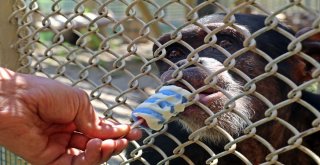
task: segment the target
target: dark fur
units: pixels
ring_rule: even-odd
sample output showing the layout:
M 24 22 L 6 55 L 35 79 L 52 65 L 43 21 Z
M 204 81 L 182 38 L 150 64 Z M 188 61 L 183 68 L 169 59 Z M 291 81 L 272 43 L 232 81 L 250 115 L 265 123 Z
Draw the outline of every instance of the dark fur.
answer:
M 311 112 L 298 103 L 293 103 L 278 110 L 278 117 L 288 122 L 298 130 L 303 131 L 312 128 L 311 123 L 317 118 Z M 308 63 L 298 56 L 294 56 L 285 60 L 278 64 L 278 72 L 285 76 L 298 85 L 310 79 L 310 74 L 312 70 Z M 256 91 L 268 99 L 275 105 L 287 99 L 288 92 L 292 91 L 291 87 L 275 76 L 271 76 L 256 83 L 257 86 Z M 287 46 L 291 41 L 277 32 L 272 30 L 264 33 L 256 38 L 257 48 L 264 52 L 274 59 L 288 51 Z M 257 130 L 256 134 L 262 137 L 270 143 L 276 149 L 286 146 L 289 138 L 293 136 L 290 130 L 283 126 L 278 121 L 271 121 L 256 128 Z M 236 58 L 236 68 L 247 74 L 250 78 L 254 78 L 264 73 L 267 61 L 253 52 L 247 52 Z M 254 164 L 259 164 L 266 161 L 265 157 L 270 153 L 266 147 L 252 137 L 237 144 L 237 151 L 240 152 Z M 170 123 L 168 131 L 180 140 L 182 143 L 188 141 L 188 137 L 189 133 L 180 126 L 179 121 L 196 122 L 204 121 L 205 117 L 200 115 L 201 109 L 194 105 L 190 109 L 198 109 L 199 115 L 194 112 L 187 112 L 178 116 L 178 120 Z M 182 40 L 188 43 L 195 49 L 204 44 L 203 40 L 207 33 L 198 27 L 193 25 L 182 29 Z M 221 52 L 211 47 L 199 52 L 200 60 L 205 60 L 204 65 L 214 71 L 214 68 L 220 68 L 222 63 L 227 58 Z M 232 30 L 227 30 L 217 35 L 218 39 L 217 43 L 226 40 L 232 41 L 232 45 L 228 42 L 223 43 L 228 45 L 224 48 L 232 54 L 243 47 L 243 43 L 244 36 Z M 278 161 L 285 164 L 316 164 L 311 158 L 298 149 L 294 149 L 279 155 Z M 264 23 L 265 17 L 256 15 L 236 15 L 236 24 L 243 26 L 252 34 L 265 26 Z M 205 84 L 203 81 L 208 74 L 193 64 L 183 71 L 183 79 L 187 80 L 196 90 Z M 186 48 L 177 42 L 166 47 L 167 57 L 168 59 L 180 66 L 187 62 L 185 59 L 191 51 Z M 248 116 L 252 122 L 265 118 L 265 112 L 268 108 L 265 104 L 253 95 L 249 95 L 244 102 L 249 102 L 248 109 L 253 114 Z M 203 165 L 207 159 L 211 157 L 202 147 L 196 144 L 192 144 L 186 148 L 184 155 L 188 156 L 196 165 Z M 154 144 L 163 150 L 168 156 L 172 155 L 172 151 L 178 145 L 166 136 L 161 135 L 156 138 Z M 311 150 L 318 155 L 320 155 L 320 133 L 318 132 L 303 138 L 303 145 Z M 229 85 L 225 83 L 233 83 L 233 80 L 227 80 L 229 75 L 238 83 L 242 86 L 247 82 L 244 79 L 231 71 L 227 71 L 224 75 L 218 76 L 217 85 L 223 88 Z M 151 148 L 144 149 L 143 158 L 149 161 L 150 164 L 155 164 L 163 159 L 159 153 Z M 172 79 L 171 74 L 173 70 L 169 65 L 162 61 L 157 62 L 163 82 Z M 225 140 L 220 140 L 214 142 L 205 137 L 203 142 L 217 154 L 224 150 Z M 302 99 L 310 104 L 315 108 L 319 110 L 319 106 L 320 96 L 304 91 L 302 97 Z M 198 21 L 207 26 L 211 29 L 215 29 L 208 23 L 218 22 L 222 22 L 224 15 L 210 15 Z M 242 164 L 242 161 L 234 155 L 230 154 L 219 159 L 219 164 Z M 188 164 L 181 158 L 177 158 L 170 161 L 170 164 L 177 165 Z M 159 40 L 160 44 L 164 44 L 170 40 L 170 34 L 162 36 Z M 319 48 L 312 51 L 304 50 L 317 59 L 319 59 Z M 278 27 L 294 35 L 292 31 L 283 25 L 279 25 Z M 235 134 L 231 134 L 236 138 L 243 134 L 242 130 Z M 213 106 L 212 111 L 215 112 L 222 107 Z M 177 82 L 174 84 L 185 87 L 182 82 Z M 216 92 L 216 89 L 209 89 L 205 92 Z M 208 62 L 207 58 L 214 59 L 212 63 Z M 154 52 L 158 49 L 158 45 L 154 45 Z M 220 125 L 223 125 L 224 119 L 222 116 Z M 133 164 L 143 164 L 137 160 Z M 174 54 L 170 55 L 170 52 L 179 50 Z M 189 117 L 194 114 L 194 118 Z

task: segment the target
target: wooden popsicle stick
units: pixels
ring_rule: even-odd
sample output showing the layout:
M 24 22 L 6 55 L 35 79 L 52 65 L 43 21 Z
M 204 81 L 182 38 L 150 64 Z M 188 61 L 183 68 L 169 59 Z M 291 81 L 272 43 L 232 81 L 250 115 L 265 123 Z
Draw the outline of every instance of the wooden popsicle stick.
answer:
M 142 124 L 142 123 L 146 121 L 144 119 L 140 119 L 131 124 L 131 129 L 136 128 Z

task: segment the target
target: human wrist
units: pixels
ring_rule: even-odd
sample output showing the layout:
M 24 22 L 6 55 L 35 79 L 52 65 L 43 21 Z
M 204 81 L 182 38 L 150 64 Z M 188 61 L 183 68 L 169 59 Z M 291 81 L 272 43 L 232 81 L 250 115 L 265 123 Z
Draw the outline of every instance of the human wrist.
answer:
M 0 96 L 8 97 L 9 96 L 13 96 L 18 93 L 22 90 L 27 88 L 29 86 L 27 82 L 27 80 L 24 74 L 18 73 L 5 68 L 0 67 Z M 1 105 L 1 101 L 0 103 Z
M 3 127 L 5 120 L 6 116 L 9 112 L 8 106 L 10 97 L 12 92 L 12 88 L 14 84 L 12 80 L 15 75 L 12 71 L 5 68 L 1 68 L 0 66 L 0 134 L 3 129 Z
M 17 73 L 14 72 L 6 68 L 0 67 L 0 81 L 5 80 L 10 80 L 14 78 L 12 77 L 15 77 Z
M 20 75 L 8 69 L 0 67 L 0 136 L 0 145 L 5 145 L 3 144 L 6 139 L 4 139 L 7 131 L 11 124 L 10 121 L 16 114 L 17 117 L 17 112 L 13 111 L 15 110 L 19 107 L 22 102 L 17 98 L 19 98 L 17 94 L 21 91 L 21 90 L 23 79 Z
M 10 118 L 9 99 L 1 94 L 0 95 L 0 146 L 5 146 L 6 137 L 9 125 L 11 124 L 9 123 L 8 123 L 7 119 Z

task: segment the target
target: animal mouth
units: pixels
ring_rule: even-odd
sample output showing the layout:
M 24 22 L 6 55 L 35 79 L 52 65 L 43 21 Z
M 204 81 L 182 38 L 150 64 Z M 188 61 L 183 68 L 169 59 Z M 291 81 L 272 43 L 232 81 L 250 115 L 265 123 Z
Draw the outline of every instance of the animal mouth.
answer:
M 223 100 L 224 95 L 222 92 L 218 91 L 217 92 L 209 93 L 199 93 L 199 97 L 197 101 L 205 106 L 215 113 L 219 111 L 222 107 L 221 100 Z M 191 117 L 193 118 L 202 116 L 205 118 L 209 117 L 209 114 L 206 113 L 204 109 L 199 106 L 195 104 L 189 105 L 191 106 L 186 107 L 185 111 L 181 113 L 182 116 L 187 117 Z
M 202 104 L 208 108 L 213 112 L 215 113 L 219 111 L 223 107 L 223 103 L 225 99 L 226 101 L 226 96 L 219 90 L 212 87 L 210 87 L 198 93 L 199 98 L 198 96 L 197 102 Z M 183 75 L 182 79 L 186 81 L 196 90 L 208 85 L 204 83 L 204 79 L 208 76 L 207 73 L 198 68 L 194 67 L 195 68 L 188 68 L 185 70 L 183 70 L 184 75 Z M 199 117 L 199 113 L 204 117 L 209 117 L 209 113 L 208 115 L 201 107 L 197 105 L 197 103 L 192 104 L 187 107 L 186 107 L 185 111 L 181 113 L 182 116 L 187 117 L 196 118 L 194 117 Z M 220 75 L 217 81 L 216 86 L 222 89 L 226 88 L 225 84 L 227 81 L 221 76 Z M 172 79 L 171 74 L 174 71 L 170 70 L 169 70 L 160 78 L 165 82 Z M 173 85 L 180 87 L 189 91 L 189 92 L 193 92 L 184 84 L 180 81 L 176 81 Z
M 209 88 L 205 90 L 198 93 L 199 98 L 195 101 L 197 101 L 202 104 L 209 108 L 211 111 L 215 113 L 219 111 L 220 110 L 222 105 L 216 103 L 220 103 L 222 99 L 226 97 L 225 96 L 221 91 L 211 88 Z M 199 114 L 203 114 L 200 116 L 204 116 L 209 117 L 209 116 L 202 108 L 195 104 L 189 105 L 191 106 L 186 107 L 185 111 L 180 114 L 183 116 L 188 117 L 188 116 L 193 118 L 199 116 Z M 183 84 L 179 82 L 176 82 L 174 85 L 178 86 L 191 92 L 191 91 L 188 87 Z M 194 87 L 195 85 L 193 84 L 189 84 L 192 85 Z
M 218 91 L 219 92 L 210 93 L 212 94 L 208 93 L 199 93 L 199 102 L 200 102 L 205 105 L 207 106 L 211 103 L 217 100 L 218 99 L 222 98 L 225 95 L 222 92 Z

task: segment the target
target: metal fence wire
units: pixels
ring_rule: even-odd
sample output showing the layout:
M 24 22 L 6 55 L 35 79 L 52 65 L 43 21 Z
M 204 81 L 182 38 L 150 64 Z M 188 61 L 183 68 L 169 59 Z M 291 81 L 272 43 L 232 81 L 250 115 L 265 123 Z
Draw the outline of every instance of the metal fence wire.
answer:
M 317 105 L 304 100 L 302 94 L 304 90 L 318 91 L 320 66 L 314 53 L 303 52 L 302 42 L 320 32 L 319 1 L 285 0 L 270 1 L 256 0 L 219 1 L 211 0 L 201 1 L 181 0 L 76 0 L 72 1 L 56 0 L 49 1 L 35 0 L 15 0 L 14 11 L 9 19 L 11 23 L 18 24 L 17 34 L 19 38 L 13 46 L 19 52 L 21 66 L 18 71 L 43 76 L 63 82 L 70 85 L 79 87 L 87 91 L 96 110 L 107 117 L 122 123 L 131 123 L 130 114 L 135 107 L 163 85 L 176 83 L 190 89 L 193 94 L 189 99 L 190 104 L 197 105 L 198 109 L 192 122 L 200 122 L 181 138 L 173 131 L 177 125 L 166 125 L 158 132 L 145 130 L 146 135 L 140 142 L 132 141 L 126 151 L 112 158 L 109 164 L 175 164 L 179 161 L 183 164 L 200 164 L 196 159 L 202 159 L 204 164 L 222 164 L 231 160 L 245 164 L 320 164 L 320 147 L 305 145 L 309 137 L 319 135 L 320 125 L 320 112 Z M 290 42 L 285 52 L 275 57 L 259 49 L 256 42 L 257 38 L 271 30 L 276 31 Z M 310 69 L 310 78 L 299 84 L 281 72 L 282 62 L 298 57 L 303 60 Z M 245 26 L 237 25 L 235 14 L 241 12 L 266 15 L 263 28 L 257 30 L 253 33 L 249 33 Z M 262 73 L 256 76 L 248 75 L 236 63 L 249 52 L 254 53 L 260 58 L 251 59 L 254 64 L 257 59 L 262 59 L 267 62 L 263 67 Z M 223 94 L 226 99 L 222 104 L 220 111 L 213 111 L 199 100 L 201 93 L 210 88 Z M 240 34 L 243 38 L 240 50 L 230 52 L 220 45 L 231 43 L 218 43 L 220 34 L 225 28 L 236 36 Z M 200 61 L 199 55 L 208 48 L 216 48 L 224 58 L 219 67 L 207 70 L 205 64 L 211 61 Z M 214 28 L 207 26 L 204 21 L 199 22 L 199 10 L 207 6 L 211 7 L 209 12 L 225 13 L 223 21 Z M 184 79 L 185 70 L 192 65 L 207 71 L 202 87 L 195 87 L 193 82 Z M 279 92 L 275 92 L 274 98 L 266 97 L 259 87 L 265 81 L 279 81 L 285 86 L 289 86 L 290 90 L 279 88 L 265 87 L 270 93 L 283 90 L 283 100 L 277 100 Z M 259 117 L 257 120 L 241 112 L 237 107 L 247 100 L 256 100 L 260 104 L 244 106 L 260 106 L 260 114 L 250 114 Z M 242 85 L 231 90 L 239 90 L 233 93 L 222 86 L 219 77 L 225 75 L 239 78 Z M 313 117 L 309 120 L 304 116 L 292 119 L 284 114 L 296 110 L 285 108 L 298 106 Z M 297 30 L 309 26 L 310 30 L 296 37 L 281 26 L 281 22 L 285 22 Z M 158 68 L 155 63 L 171 67 L 171 79 L 161 80 L 159 73 L 164 68 Z M 173 58 L 185 51 L 187 55 L 184 64 L 172 62 L 165 54 L 170 51 Z M 237 122 L 243 123 L 243 128 L 235 135 L 229 130 Z M 193 26 L 201 29 L 198 34 L 189 34 L 185 30 Z M 235 121 L 223 126 L 222 117 Z M 201 30 L 206 36 L 200 41 L 196 40 Z M 211 137 L 203 138 L 206 134 L 224 139 L 215 141 Z M 249 73 L 259 72 L 257 68 L 249 68 Z M 179 45 L 179 50 L 171 51 L 173 45 Z M 281 158 L 291 154 L 289 162 Z M 296 126 L 304 122 L 309 122 L 302 128 Z M 285 140 L 285 144 L 276 144 L 279 139 Z M 267 131 L 273 138 L 266 137 L 263 131 Z M 191 150 L 197 151 L 194 155 L 186 154 Z M 169 33 L 161 40 L 157 39 L 165 33 Z M 192 38 L 192 42 L 186 41 L 187 35 Z M 287 71 L 299 75 L 298 70 Z M 2 156 L 0 165 L 7 159 Z M 193 42 L 199 42 L 199 46 L 195 47 Z M 320 145 L 319 141 L 311 145 Z M 271 51 L 273 43 L 269 43 Z M 246 144 L 246 149 L 240 147 Z

